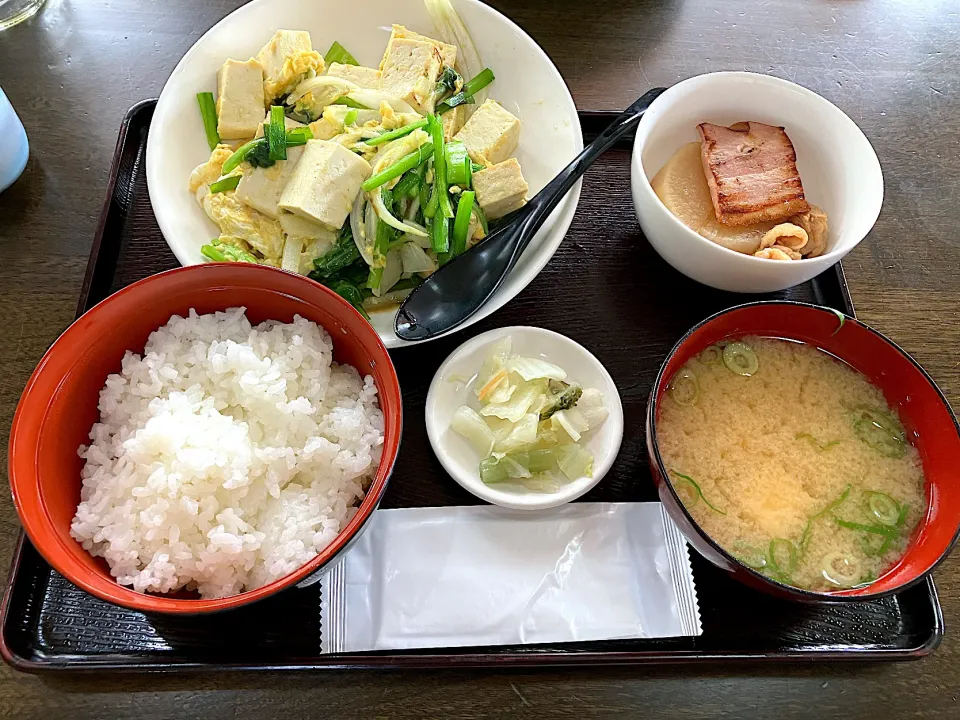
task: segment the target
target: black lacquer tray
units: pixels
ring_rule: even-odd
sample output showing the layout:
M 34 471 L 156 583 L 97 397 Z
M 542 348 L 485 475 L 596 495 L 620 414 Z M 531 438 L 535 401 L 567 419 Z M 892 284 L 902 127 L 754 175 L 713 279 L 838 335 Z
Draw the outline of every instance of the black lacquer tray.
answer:
M 892 597 L 859 603 L 807 606 L 778 601 L 742 586 L 693 553 L 692 561 L 704 629 L 701 637 L 658 640 L 628 640 L 535 646 L 463 648 L 321 656 L 318 586 L 291 590 L 245 609 L 195 618 L 150 616 L 110 605 L 84 593 L 53 571 L 24 537 L 20 539 L 4 597 L 0 625 L 0 649 L 6 662 L 25 671 L 295 669 L 362 667 L 409 667 L 587 665 L 770 659 L 790 660 L 899 659 L 922 656 L 935 650 L 943 635 L 942 615 L 932 578 Z M 650 386 L 666 353 L 690 326 L 719 310 L 754 298 L 709 289 L 690 281 L 665 264 L 646 242 L 635 219 L 629 188 L 630 144 L 630 139 L 604 156 L 586 175 L 576 219 L 555 256 L 528 288 L 499 312 L 450 338 L 394 352 L 408 418 L 399 459 L 382 507 L 472 505 L 478 501 L 446 476 L 431 450 L 420 417 L 429 382 L 443 358 L 469 337 L 501 325 L 534 324 L 567 334 L 594 352 L 616 380 L 623 400 L 626 432 L 619 457 L 604 480 L 581 500 L 607 502 L 657 500 L 645 459 L 644 414 Z M 77 314 L 133 281 L 177 265 L 158 228 L 148 198 L 145 175 L 145 147 L 155 101 L 146 101 L 132 108 L 123 122 L 104 207 Z M 828 305 L 853 315 L 853 307 L 839 263 L 812 281 L 774 297 Z M 586 139 L 596 135 L 615 114 L 583 112 L 580 117 Z

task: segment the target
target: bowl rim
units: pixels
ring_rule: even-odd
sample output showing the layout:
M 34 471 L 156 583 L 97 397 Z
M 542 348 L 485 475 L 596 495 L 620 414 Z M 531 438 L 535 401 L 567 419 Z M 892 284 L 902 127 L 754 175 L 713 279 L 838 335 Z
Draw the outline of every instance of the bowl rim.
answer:
M 856 318 L 829 307 L 804 302 L 785 300 L 760 300 L 736 305 L 713 314 L 691 327 L 668 352 L 652 384 L 647 406 L 646 418 L 650 429 L 650 445 L 653 451 L 652 457 L 668 491 L 685 517 L 696 530 L 699 537 L 739 571 L 744 571 L 755 580 L 776 589 L 782 595 L 789 596 L 794 600 L 818 603 L 839 603 L 878 599 L 899 593 L 925 580 L 950 554 L 960 539 L 960 521 L 946 548 L 926 570 L 915 577 L 893 588 L 873 593 L 848 594 L 850 589 L 821 593 L 785 584 L 764 575 L 743 563 L 714 540 L 692 516 L 678 495 L 669 479 L 668 471 L 661 455 L 657 438 L 657 392 L 666 380 L 665 375 L 667 366 L 683 344 L 700 329 L 722 316 L 751 307 L 784 305 L 802 307 L 836 316 L 840 314 L 849 322 L 854 322 L 869 331 L 910 362 L 934 391 L 953 421 L 955 431 L 960 437 L 960 424 L 944 394 L 924 368 L 907 352 L 884 334 Z M 841 356 L 835 356 L 842 362 L 847 362 Z
M 392 320 L 389 329 L 381 338 L 390 350 L 418 345 L 446 336 L 479 322 L 507 304 L 531 284 L 554 256 L 568 233 L 578 209 L 583 181 L 581 177 L 571 188 L 546 220 L 554 224 L 545 234 L 542 244 L 533 255 L 525 249 L 519 260 L 528 262 L 524 273 L 514 267 L 509 271 L 500 287 L 476 312 L 461 325 L 447 332 L 422 340 L 402 340 L 394 333 Z M 578 109 L 569 87 L 553 60 L 532 36 L 504 13 L 480 0 L 459 0 L 497 18 L 505 27 L 530 43 L 533 55 L 542 58 L 545 73 L 551 76 L 563 91 L 558 95 L 560 103 L 564 108 L 564 120 L 569 121 L 573 137 L 574 157 L 584 149 L 583 136 Z M 250 0 L 222 17 L 208 29 L 188 48 L 164 82 L 154 110 L 154 119 L 163 119 L 170 84 L 185 71 L 185 67 L 200 53 L 200 46 L 223 25 L 236 15 L 250 12 L 259 5 L 268 4 L 274 0 Z M 158 133 L 149 133 L 145 156 L 148 195 L 152 206 L 162 208 L 164 202 L 153 199 L 166 196 L 158 190 L 153 190 L 162 174 L 161 163 L 151 161 L 158 154 L 157 141 Z M 187 266 L 187 261 L 180 245 L 168 239 L 168 229 L 172 238 L 176 234 L 169 227 L 169 212 L 162 211 L 155 215 L 165 241 L 181 266 Z M 542 227 L 536 235 L 545 231 Z
M 432 377 L 428 390 L 424 408 L 425 422 L 430 445 L 447 474 L 462 487 L 476 497 L 493 505 L 521 511 L 539 511 L 558 507 L 573 502 L 597 486 L 610 470 L 618 457 L 624 434 L 624 419 L 622 401 L 615 381 L 606 368 L 595 355 L 578 342 L 563 334 L 539 326 L 514 325 L 495 328 L 474 336 L 458 346 L 446 357 Z M 520 331 L 537 336 L 552 337 L 581 356 L 599 372 L 608 386 L 613 389 L 612 397 L 605 399 L 608 416 L 605 423 L 613 423 L 613 434 L 600 462 L 595 458 L 596 471 L 583 488 L 565 492 L 563 487 L 555 493 L 539 494 L 531 491 L 520 495 L 529 498 L 531 502 L 517 502 L 503 496 L 503 492 L 495 488 L 489 488 L 478 479 L 467 480 L 444 446 L 441 435 L 446 428 L 437 427 L 430 409 L 437 406 L 438 389 L 451 365 L 466 354 L 488 346 L 498 339 Z
M 875 225 L 882 210 L 884 195 L 884 184 L 882 168 L 873 145 L 859 126 L 842 110 L 824 97 L 804 86 L 772 75 L 743 71 L 718 71 L 689 77 L 671 86 L 651 104 L 651 109 L 667 103 L 691 86 L 717 79 L 723 80 L 760 82 L 791 89 L 829 112 L 834 113 L 840 122 L 852 128 L 864 142 L 871 172 L 875 172 L 879 183 L 879 193 L 875 203 L 876 207 L 866 214 L 865 229 L 861 237 L 848 248 L 843 248 L 839 244 L 827 253 L 813 258 L 805 257 L 798 261 L 784 263 L 741 253 L 713 242 L 688 227 L 667 208 L 653 189 L 642 162 L 642 150 L 645 146 L 647 138 L 658 118 L 648 110 L 641 119 L 637 129 L 632 150 L 632 161 L 640 172 L 631 174 L 631 184 L 635 184 L 640 191 L 652 197 L 654 205 L 660 213 L 669 216 L 671 225 L 678 231 L 701 246 L 719 249 L 727 257 L 736 257 L 749 263 L 756 267 L 779 268 L 784 271 L 794 266 L 792 262 L 799 262 L 808 267 L 815 262 L 827 266 L 841 259 L 863 241 Z
M 298 584 L 319 572 L 342 553 L 357 538 L 380 504 L 396 465 L 403 434 L 402 395 L 395 367 L 380 337 L 352 305 L 331 290 L 305 276 L 264 265 L 229 263 L 206 263 L 199 265 L 177 267 L 141 279 L 104 298 L 74 320 L 58 337 L 44 354 L 28 380 L 19 400 L 12 420 L 8 446 L 8 476 L 12 499 L 24 533 L 46 562 L 69 581 L 90 594 L 112 604 L 147 613 L 186 615 L 211 613 L 251 605 Z M 82 318 L 122 301 L 126 296 L 139 292 L 146 286 L 183 273 L 219 273 L 224 267 L 243 273 L 280 274 L 332 298 L 341 310 L 346 310 L 369 328 L 377 349 L 387 361 L 385 365 L 389 387 L 378 388 L 378 393 L 389 392 L 398 409 L 396 442 L 388 444 L 385 435 L 384 453 L 371 483 L 354 515 L 332 541 L 313 558 L 293 571 L 261 587 L 222 598 L 188 599 L 137 591 L 116 581 L 112 576 L 93 573 L 111 586 L 110 591 L 87 578 L 78 576 L 47 551 L 51 543 L 38 542 L 38 538 L 48 535 L 58 546 L 63 546 L 64 540 L 48 512 L 36 476 L 36 463 L 27 477 L 15 468 L 26 450 L 35 456 L 39 449 L 37 441 L 49 414 L 49 401 L 38 409 L 37 399 L 49 400 L 49 396 L 36 394 L 36 389 L 51 358 L 67 349 L 65 343 L 81 332 L 79 324 Z M 36 433 L 23 426 L 30 415 L 36 415 Z M 230 287 L 231 281 L 207 284 L 205 290 Z M 37 508 L 40 514 L 35 519 L 23 511 L 25 504 Z M 61 379 L 55 382 L 55 393 L 62 383 Z M 259 284 L 269 291 L 269 282 Z M 78 360 L 80 354 L 71 363 L 72 368 Z M 288 294 L 275 289 L 276 294 Z

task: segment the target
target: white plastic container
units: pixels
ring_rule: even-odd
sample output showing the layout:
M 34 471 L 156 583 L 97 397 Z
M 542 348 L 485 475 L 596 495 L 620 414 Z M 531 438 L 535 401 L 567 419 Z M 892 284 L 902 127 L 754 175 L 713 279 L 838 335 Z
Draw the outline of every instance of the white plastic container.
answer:
M 29 154 L 29 146 L 24 127 L 2 89 L 0 87 L 0 193 L 8 188 L 22 173 L 26 165 Z

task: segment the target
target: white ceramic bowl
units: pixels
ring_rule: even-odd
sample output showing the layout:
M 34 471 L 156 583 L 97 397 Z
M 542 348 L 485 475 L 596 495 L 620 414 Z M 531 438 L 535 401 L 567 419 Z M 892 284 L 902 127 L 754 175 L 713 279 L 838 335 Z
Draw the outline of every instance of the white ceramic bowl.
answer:
M 872 146 L 854 122 L 830 102 L 801 86 L 770 76 L 741 72 L 722 72 L 693 77 L 670 88 L 655 101 L 639 123 L 633 151 L 631 182 L 636 212 L 644 234 L 656 251 L 672 266 L 695 281 L 724 290 L 749 293 L 774 292 L 805 282 L 839 261 L 863 239 L 876 222 L 883 200 L 883 181 L 880 165 Z M 788 262 L 761 259 L 738 253 L 709 241 L 684 225 L 660 202 L 649 182 L 681 145 L 699 140 L 696 125 L 703 122 L 729 125 L 739 121 L 756 121 L 784 127 L 795 147 L 798 167 L 807 199 L 825 210 L 829 223 L 828 251 L 819 257 Z
M 200 247 L 218 234 L 218 228 L 208 219 L 186 187 L 191 170 L 210 157 L 195 96 L 200 91 L 216 91 L 216 72 L 226 58 L 244 58 L 254 55 L 278 28 L 309 30 L 315 48 L 322 53 L 337 39 L 363 64 L 377 67 L 387 42 L 393 22 L 430 35 L 434 27 L 422 0 L 365 0 L 361 5 L 333 0 L 254 0 L 224 18 L 197 41 L 181 60 L 166 83 L 154 113 L 147 145 L 147 177 L 151 203 L 164 237 L 182 265 L 203 263 Z M 541 48 L 516 24 L 478 0 L 453 0 L 456 8 L 468 27 L 484 62 L 497 75 L 489 93 L 523 122 L 517 157 L 533 196 L 584 147 L 575 104 L 559 72 Z M 495 296 L 462 327 L 477 322 L 508 302 L 532 280 L 553 255 L 570 225 L 580 196 L 579 182 L 545 223 Z M 411 344 L 396 338 L 393 329 L 395 311 L 374 312 L 372 322 L 388 348 Z
M 460 485 L 478 497 L 494 504 L 510 508 L 534 510 L 554 507 L 578 498 L 596 485 L 610 469 L 621 445 L 624 424 L 622 405 L 614 380 L 595 356 L 573 340 L 557 333 L 537 327 L 518 326 L 495 329 L 477 336 L 457 348 L 440 367 L 431 382 L 426 401 L 425 417 L 429 440 L 443 467 Z M 596 388 L 603 394 L 608 416 L 601 426 L 586 436 L 586 446 L 594 455 L 593 476 L 567 482 L 556 493 L 540 493 L 527 490 L 522 485 L 508 484 L 486 485 L 479 479 L 478 468 L 481 457 L 468 441 L 450 428 L 454 413 L 461 405 L 474 404 L 473 383 L 492 343 L 506 335 L 512 336 L 512 352 L 531 357 L 540 357 L 560 366 L 567 371 L 569 378 L 587 388 Z

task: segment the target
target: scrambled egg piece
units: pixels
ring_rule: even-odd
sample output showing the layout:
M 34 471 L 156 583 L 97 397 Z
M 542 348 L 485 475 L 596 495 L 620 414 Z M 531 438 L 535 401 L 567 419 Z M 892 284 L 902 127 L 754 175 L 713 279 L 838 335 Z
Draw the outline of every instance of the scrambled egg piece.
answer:
M 226 161 L 234 152 L 230 145 L 220 144 L 213 151 L 208 161 L 196 167 L 192 172 L 190 176 L 188 185 L 190 192 L 196 194 L 201 187 L 205 187 L 216 181 L 220 177 L 223 165 Z
M 283 251 L 284 239 L 279 222 L 245 205 L 235 198 L 235 192 L 212 193 L 204 186 L 197 191 L 197 198 L 207 215 L 220 228 L 222 235 L 243 240 L 251 248 L 263 256 L 265 264 L 278 264 Z
M 220 177 L 223 165 L 233 152 L 231 147 L 221 144 L 213 151 L 209 160 L 196 168 L 191 174 L 189 181 L 189 190 L 195 194 L 199 203 L 208 216 L 221 230 L 221 241 L 233 245 L 247 252 L 252 249 L 264 257 L 263 263 L 278 265 L 282 253 L 284 241 L 281 228 L 278 222 L 242 203 L 236 197 L 235 191 L 220 193 L 209 193 L 209 185 Z M 250 166 L 244 165 L 248 172 Z
M 322 56 L 316 51 L 311 50 L 287 57 L 277 78 L 265 81 L 265 93 L 267 97 L 275 98 L 291 92 L 301 81 L 311 74 L 317 75 L 322 73 L 324 69 L 324 62 Z
M 382 119 L 377 127 L 382 127 L 383 130 L 391 130 L 406 126 L 422 119 L 421 116 L 415 113 L 397 113 L 390 104 L 389 102 L 381 101 L 379 111 Z

